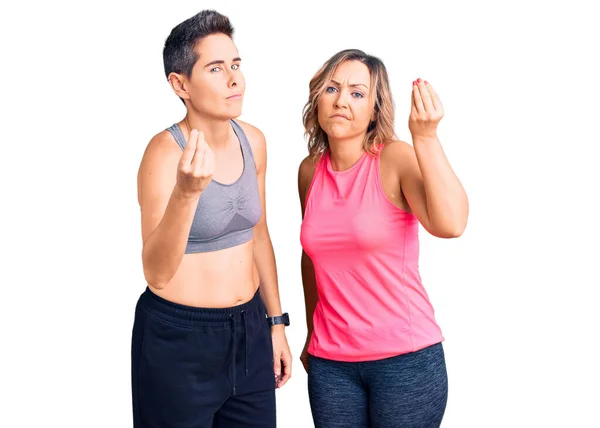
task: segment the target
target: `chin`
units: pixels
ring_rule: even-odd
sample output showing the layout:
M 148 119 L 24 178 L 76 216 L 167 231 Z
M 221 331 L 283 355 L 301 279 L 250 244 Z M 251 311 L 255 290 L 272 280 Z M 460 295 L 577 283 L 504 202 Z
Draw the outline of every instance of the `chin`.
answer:
M 216 116 L 220 118 L 220 119 L 229 120 L 238 118 L 242 114 L 242 110 L 241 106 L 238 108 L 231 108 L 225 109 L 218 114 Z
M 229 108 L 228 110 L 233 117 L 231 118 L 239 117 L 242 113 L 242 105 L 241 101 L 235 106 L 231 106 L 234 108 Z
M 338 125 L 334 125 L 329 127 L 326 130 L 326 134 L 331 138 L 339 139 L 343 139 L 349 136 L 350 134 L 346 128 Z

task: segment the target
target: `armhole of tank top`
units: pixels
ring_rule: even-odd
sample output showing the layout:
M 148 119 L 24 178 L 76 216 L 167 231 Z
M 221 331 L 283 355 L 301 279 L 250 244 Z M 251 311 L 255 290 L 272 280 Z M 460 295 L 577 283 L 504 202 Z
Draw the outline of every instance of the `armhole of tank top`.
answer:
M 304 205 L 305 209 L 304 210 L 304 215 L 306 215 L 306 212 L 308 208 L 309 203 L 309 199 L 311 195 L 313 186 L 315 182 L 315 179 L 317 175 L 322 167 L 323 163 L 325 160 L 325 153 L 323 153 L 316 166 L 313 175 L 311 179 L 311 182 L 305 196 Z
M 381 163 L 381 157 L 382 149 L 377 155 L 375 160 L 376 168 L 376 186 L 380 195 L 389 206 L 393 209 L 410 216 L 414 216 L 414 214 L 407 211 L 395 205 L 389 198 L 384 189 L 383 184 L 381 168 L 380 161 Z M 401 187 L 400 191 L 403 195 Z

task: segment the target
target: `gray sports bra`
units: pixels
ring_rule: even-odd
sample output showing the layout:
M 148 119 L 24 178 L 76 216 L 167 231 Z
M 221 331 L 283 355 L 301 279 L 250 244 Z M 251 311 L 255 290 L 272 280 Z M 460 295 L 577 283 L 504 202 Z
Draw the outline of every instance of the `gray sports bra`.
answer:
M 262 210 L 258 187 L 254 158 L 247 138 L 240 125 L 231 119 L 232 127 L 239 140 L 243 158 L 244 167 L 241 175 L 233 184 L 222 184 L 213 179 L 203 192 L 199 200 L 194 218 L 191 227 L 185 253 L 196 253 L 214 251 L 239 245 L 248 241 L 253 237 L 253 228 L 258 222 L 262 214 Z M 179 146 L 184 150 L 186 142 L 182 132 L 177 123 L 167 129 L 173 136 Z

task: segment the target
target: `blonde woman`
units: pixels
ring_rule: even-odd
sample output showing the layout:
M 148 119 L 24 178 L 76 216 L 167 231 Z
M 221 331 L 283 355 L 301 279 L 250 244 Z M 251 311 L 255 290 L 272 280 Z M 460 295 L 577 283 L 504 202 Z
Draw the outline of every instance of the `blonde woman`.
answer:
M 302 266 L 308 333 L 301 359 L 308 372 L 309 397 L 315 428 L 360 427 L 384 428 L 438 427 L 442 421 L 447 400 L 447 375 L 442 344 L 444 339 L 427 293 L 421 281 L 418 265 L 418 223 L 433 235 L 442 238 L 457 238 L 465 230 L 468 214 L 468 200 L 462 185 L 452 169 L 437 138 L 437 126 L 444 113 L 440 99 L 429 83 L 420 79 L 413 81 L 409 125 L 413 145 L 397 140 L 394 135 L 394 110 L 386 68 L 380 60 L 359 50 L 345 50 L 336 54 L 327 61 L 310 82 L 310 96 L 304 110 L 303 122 L 307 133 L 309 154 L 299 166 L 298 183 L 303 219 L 301 228 Z

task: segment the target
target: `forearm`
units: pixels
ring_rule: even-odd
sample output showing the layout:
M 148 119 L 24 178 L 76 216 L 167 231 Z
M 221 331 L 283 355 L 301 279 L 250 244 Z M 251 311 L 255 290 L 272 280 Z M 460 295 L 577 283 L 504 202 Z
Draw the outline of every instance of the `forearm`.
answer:
M 417 159 L 423 178 L 427 204 L 428 219 L 431 228 L 447 236 L 459 236 L 466 227 L 468 212 L 468 200 L 465 190 L 448 162 L 438 137 L 412 139 Z
M 149 284 L 158 289 L 162 289 L 169 283 L 179 267 L 184 255 L 191 226 L 198 202 L 199 197 L 189 197 L 183 195 L 175 189 L 171 196 L 162 220 L 143 245 L 142 257 L 145 277 Z
M 301 261 L 301 270 L 304 294 L 306 317 L 307 333 L 309 337 L 312 333 L 314 328 L 313 321 L 314 312 L 318 301 L 318 294 L 316 284 L 316 280 L 313 263 L 306 253 L 303 250 Z
M 255 230 L 254 245 L 254 257 L 260 280 L 260 294 L 266 308 L 269 317 L 282 315 L 278 284 L 276 262 L 272 244 L 269 234 L 266 228 Z

